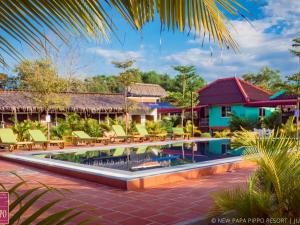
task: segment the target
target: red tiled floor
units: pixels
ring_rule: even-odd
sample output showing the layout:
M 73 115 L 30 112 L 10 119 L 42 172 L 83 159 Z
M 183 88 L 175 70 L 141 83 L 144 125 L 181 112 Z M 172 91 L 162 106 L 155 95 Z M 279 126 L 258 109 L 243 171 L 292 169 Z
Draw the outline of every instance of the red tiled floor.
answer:
M 76 220 L 86 218 L 95 217 L 96 221 L 91 224 L 118 225 L 133 225 L 137 224 L 142 225 L 174 224 L 203 216 L 209 211 L 209 207 L 213 204 L 209 193 L 222 189 L 238 185 L 244 185 L 247 178 L 254 168 L 239 169 L 229 173 L 205 176 L 200 179 L 189 180 L 182 182 L 158 186 L 142 192 L 126 191 L 103 185 L 57 174 L 0 160 L 0 181 L 8 186 L 12 186 L 19 179 L 8 172 L 11 171 L 18 173 L 25 179 L 29 181 L 29 186 L 34 186 L 38 181 L 57 188 L 63 188 L 71 190 L 63 196 L 55 194 L 47 195 L 42 198 L 42 202 L 45 203 L 58 197 L 63 199 L 56 209 L 64 209 L 68 207 L 79 207 L 87 212 L 83 214 Z M 42 207 L 39 203 L 36 208 Z M 54 211 L 53 208 L 49 213 Z

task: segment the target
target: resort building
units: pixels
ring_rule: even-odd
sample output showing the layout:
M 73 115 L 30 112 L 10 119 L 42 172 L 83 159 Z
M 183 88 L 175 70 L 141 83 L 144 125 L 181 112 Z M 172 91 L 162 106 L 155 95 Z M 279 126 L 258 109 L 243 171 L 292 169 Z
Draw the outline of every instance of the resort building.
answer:
M 274 109 L 273 107 L 257 106 L 250 104 L 260 101 L 268 101 L 271 95 L 272 94 L 254 85 L 236 77 L 232 77 L 230 78 L 225 78 L 216 80 L 198 91 L 199 105 L 200 109 L 198 113 L 199 126 L 201 130 L 210 131 L 223 130 L 229 128 L 230 120 L 231 119 L 230 115 L 233 114 L 242 118 L 252 120 L 257 120 L 262 117 L 270 115 Z
M 263 101 L 251 102 L 247 104 L 247 106 L 256 107 L 276 107 L 280 109 L 281 113 L 281 119 L 284 124 L 287 121 L 290 116 L 294 116 L 297 108 L 297 95 L 295 94 L 288 93 L 288 91 L 286 90 L 280 90 L 268 98 L 270 99 Z
M 154 84 L 139 83 L 135 83 L 129 87 L 128 94 L 128 99 L 140 103 L 149 109 L 148 113 L 137 111 L 133 111 L 131 114 L 131 119 L 137 123 L 141 123 L 144 124 L 146 120 L 147 121 L 155 121 L 161 116 L 158 112 L 159 109 L 164 108 L 173 108 L 173 106 L 168 103 L 164 102 L 161 102 L 161 99 L 167 96 L 167 92 L 160 85 Z
M 56 123 L 58 118 L 63 118 L 65 113 L 71 112 L 75 112 L 83 118 L 93 118 L 103 122 L 108 117 L 113 118 L 122 117 L 124 113 L 124 98 L 122 94 L 112 94 L 90 93 L 60 93 L 61 98 L 66 98 L 68 102 L 65 107 L 53 107 L 49 110 L 51 117 L 51 122 Z M 42 106 L 37 104 L 32 97 L 35 93 L 24 91 L 14 91 L 2 90 L 0 93 L 0 118 L 2 126 L 11 124 L 15 121 L 22 121 L 26 119 L 45 121 L 45 108 Z M 139 103 L 133 102 L 131 105 L 132 110 L 137 111 L 142 115 L 149 113 L 151 109 Z

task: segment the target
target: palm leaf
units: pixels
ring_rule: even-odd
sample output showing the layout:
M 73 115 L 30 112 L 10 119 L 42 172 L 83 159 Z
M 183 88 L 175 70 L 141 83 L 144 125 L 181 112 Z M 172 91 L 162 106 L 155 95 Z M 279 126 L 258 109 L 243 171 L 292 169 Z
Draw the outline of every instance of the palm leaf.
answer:
M 236 216 L 249 217 L 287 217 L 298 218 L 300 210 L 300 183 L 299 179 L 300 173 L 300 152 L 298 148 L 296 139 L 286 136 L 287 130 L 291 130 L 291 126 L 285 126 L 280 130 L 273 132 L 272 136 L 260 138 L 251 132 L 245 130 L 235 133 L 233 143 L 236 146 L 242 146 L 246 147 L 244 158 L 255 162 L 259 168 L 249 180 L 249 184 L 247 189 L 242 191 L 236 190 L 227 190 L 216 195 L 215 204 L 215 209 L 212 210 L 212 213 L 223 213 L 229 210 L 234 210 Z M 231 204 L 234 202 L 238 203 L 235 205 Z M 257 212 L 262 214 L 255 214 Z
M 48 203 L 43 206 L 37 211 L 34 213 L 24 221 L 20 224 L 23 225 L 29 225 L 33 223 L 36 219 L 37 218 L 48 210 L 52 207 L 59 202 L 61 201 L 59 200 L 56 200 L 52 201 Z
M 0 41 L 0 63 L 5 64 L 3 53 L 16 59 L 20 59 L 21 55 L 16 48 L 13 43 L 24 43 L 36 51 L 40 51 L 44 46 L 44 40 L 54 47 L 43 30 L 49 30 L 62 40 L 67 43 L 67 34 L 78 35 L 98 40 L 108 40 L 111 33 L 115 33 L 117 26 L 113 23 L 112 12 L 116 10 L 134 29 L 141 30 L 144 25 L 153 20 L 158 14 L 162 26 L 173 31 L 178 29 L 181 33 L 186 30 L 194 30 L 197 34 L 202 35 L 208 34 L 211 39 L 219 43 L 220 47 L 225 45 L 237 50 L 237 44 L 233 39 L 228 29 L 231 25 L 223 12 L 226 12 L 234 16 L 241 15 L 241 11 L 246 10 L 235 0 L 180 0 L 176 1 L 170 0 L 150 0 L 146 1 L 140 0 L 110 0 L 106 1 L 84 0 L 62 0 L 58 1 L 38 0 L 20 0 L 17 1 L 5 0 L 0 1 L 0 28 L 1 32 Z
M 0 183 L 3 190 L 8 191 L 10 196 L 13 195 L 15 196 L 14 200 L 9 204 L 10 214 L 11 217 L 9 223 L 10 225 L 15 224 L 28 225 L 38 221 L 40 221 L 36 224 L 51 225 L 62 225 L 71 223 L 74 224 L 74 219 L 84 212 L 83 210 L 77 210 L 80 208 L 67 208 L 63 210 L 53 213 L 49 215 L 45 218 L 41 219 L 51 208 L 61 201 L 60 199 L 53 200 L 41 206 L 35 211 L 33 211 L 33 206 L 40 201 L 42 197 L 46 194 L 53 192 L 57 193 L 62 196 L 65 190 L 61 190 L 41 183 L 38 183 L 41 185 L 36 187 L 27 189 L 25 192 L 19 189 L 23 188 L 23 185 L 27 183 L 23 178 L 15 174 L 21 181 L 12 186 L 9 190 L 4 185 Z M 77 224 L 87 224 L 96 219 L 92 217 L 87 219 L 80 220 Z M 24 215 L 29 217 L 24 219 Z M 31 214 L 30 215 L 29 211 L 34 213 Z M 19 222 L 23 219 L 23 221 Z

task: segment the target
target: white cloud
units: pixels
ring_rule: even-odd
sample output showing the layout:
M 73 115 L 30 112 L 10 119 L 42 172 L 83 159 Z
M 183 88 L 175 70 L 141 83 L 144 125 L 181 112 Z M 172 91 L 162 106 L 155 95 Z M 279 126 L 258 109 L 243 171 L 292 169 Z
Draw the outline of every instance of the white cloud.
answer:
M 115 61 L 136 60 L 142 60 L 143 58 L 143 56 L 141 52 L 139 51 L 127 51 L 113 50 L 98 48 L 91 48 L 87 50 L 91 52 L 92 52 L 103 58 L 108 62 Z
M 238 20 L 232 21 L 234 27 L 237 32 L 232 31 L 232 35 L 239 45 L 241 52 L 236 54 L 232 51 L 227 51 L 222 52 L 216 44 L 212 44 L 209 48 L 202 48 L 202 39 L 189 40 L 188 43 L 192 45 L 190 49 L 168 55 L 165 60 L 185 65 L 191 64 L 195 65 L 200 73 L 210 80 L 219 77 L 239 75 L 248 72 L 255 72 L 265 65 L 283 71 L 283 75 L 287 75 L 296 72 L 298 66 L 296 58 L 290 54 L 289 50 L 293 38 L 300 36 L 299 30 L 300 24 L 300 1 L 273 0 L 269 0 L 268 4 L 262 7 L 266 17 L 258 20 L 251 21 L 251 24 L 246 21 L 240 21 Z M 213 47 L 212 56 L 210 56 L 211 52 L 210 48 Z

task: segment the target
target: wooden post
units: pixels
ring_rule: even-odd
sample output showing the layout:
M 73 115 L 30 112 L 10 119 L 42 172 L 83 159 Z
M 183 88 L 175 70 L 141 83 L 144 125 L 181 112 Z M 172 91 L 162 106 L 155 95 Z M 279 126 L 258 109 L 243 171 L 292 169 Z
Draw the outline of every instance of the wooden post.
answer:
M 182 109 L 181 116 L 181 124 L 182 128 L 184 124 L 184 113 L 185 113 L 184 109 Z
M 193 103 L 193 93 L 191 90 L 191 118 L 192 122 L 191 120 L 192 124 L 192 137 L 194 137 L 194 111 L 193 106 L 194 108 Z
M 3 129 L 5 126 L 4 120 L 4 116 L 2 112 L 1 117 L 1 123 Z
M 106 115 L 106 121 L 108 125 L 110 125 L 109 116 L 108 112 Z
M 57 112 L 55 110 L 55 126 L 58 126 L 58 121 L 57 118 L 58 120 L 57 116 Z
M 16 125 L 18 121 L 17 115 L 17 111 L 15 110 L 14 112 L 15 124 Z
M 100 125 L 101 119 L 101 114 L 99 110 L 98 115 L 98 122 Z

